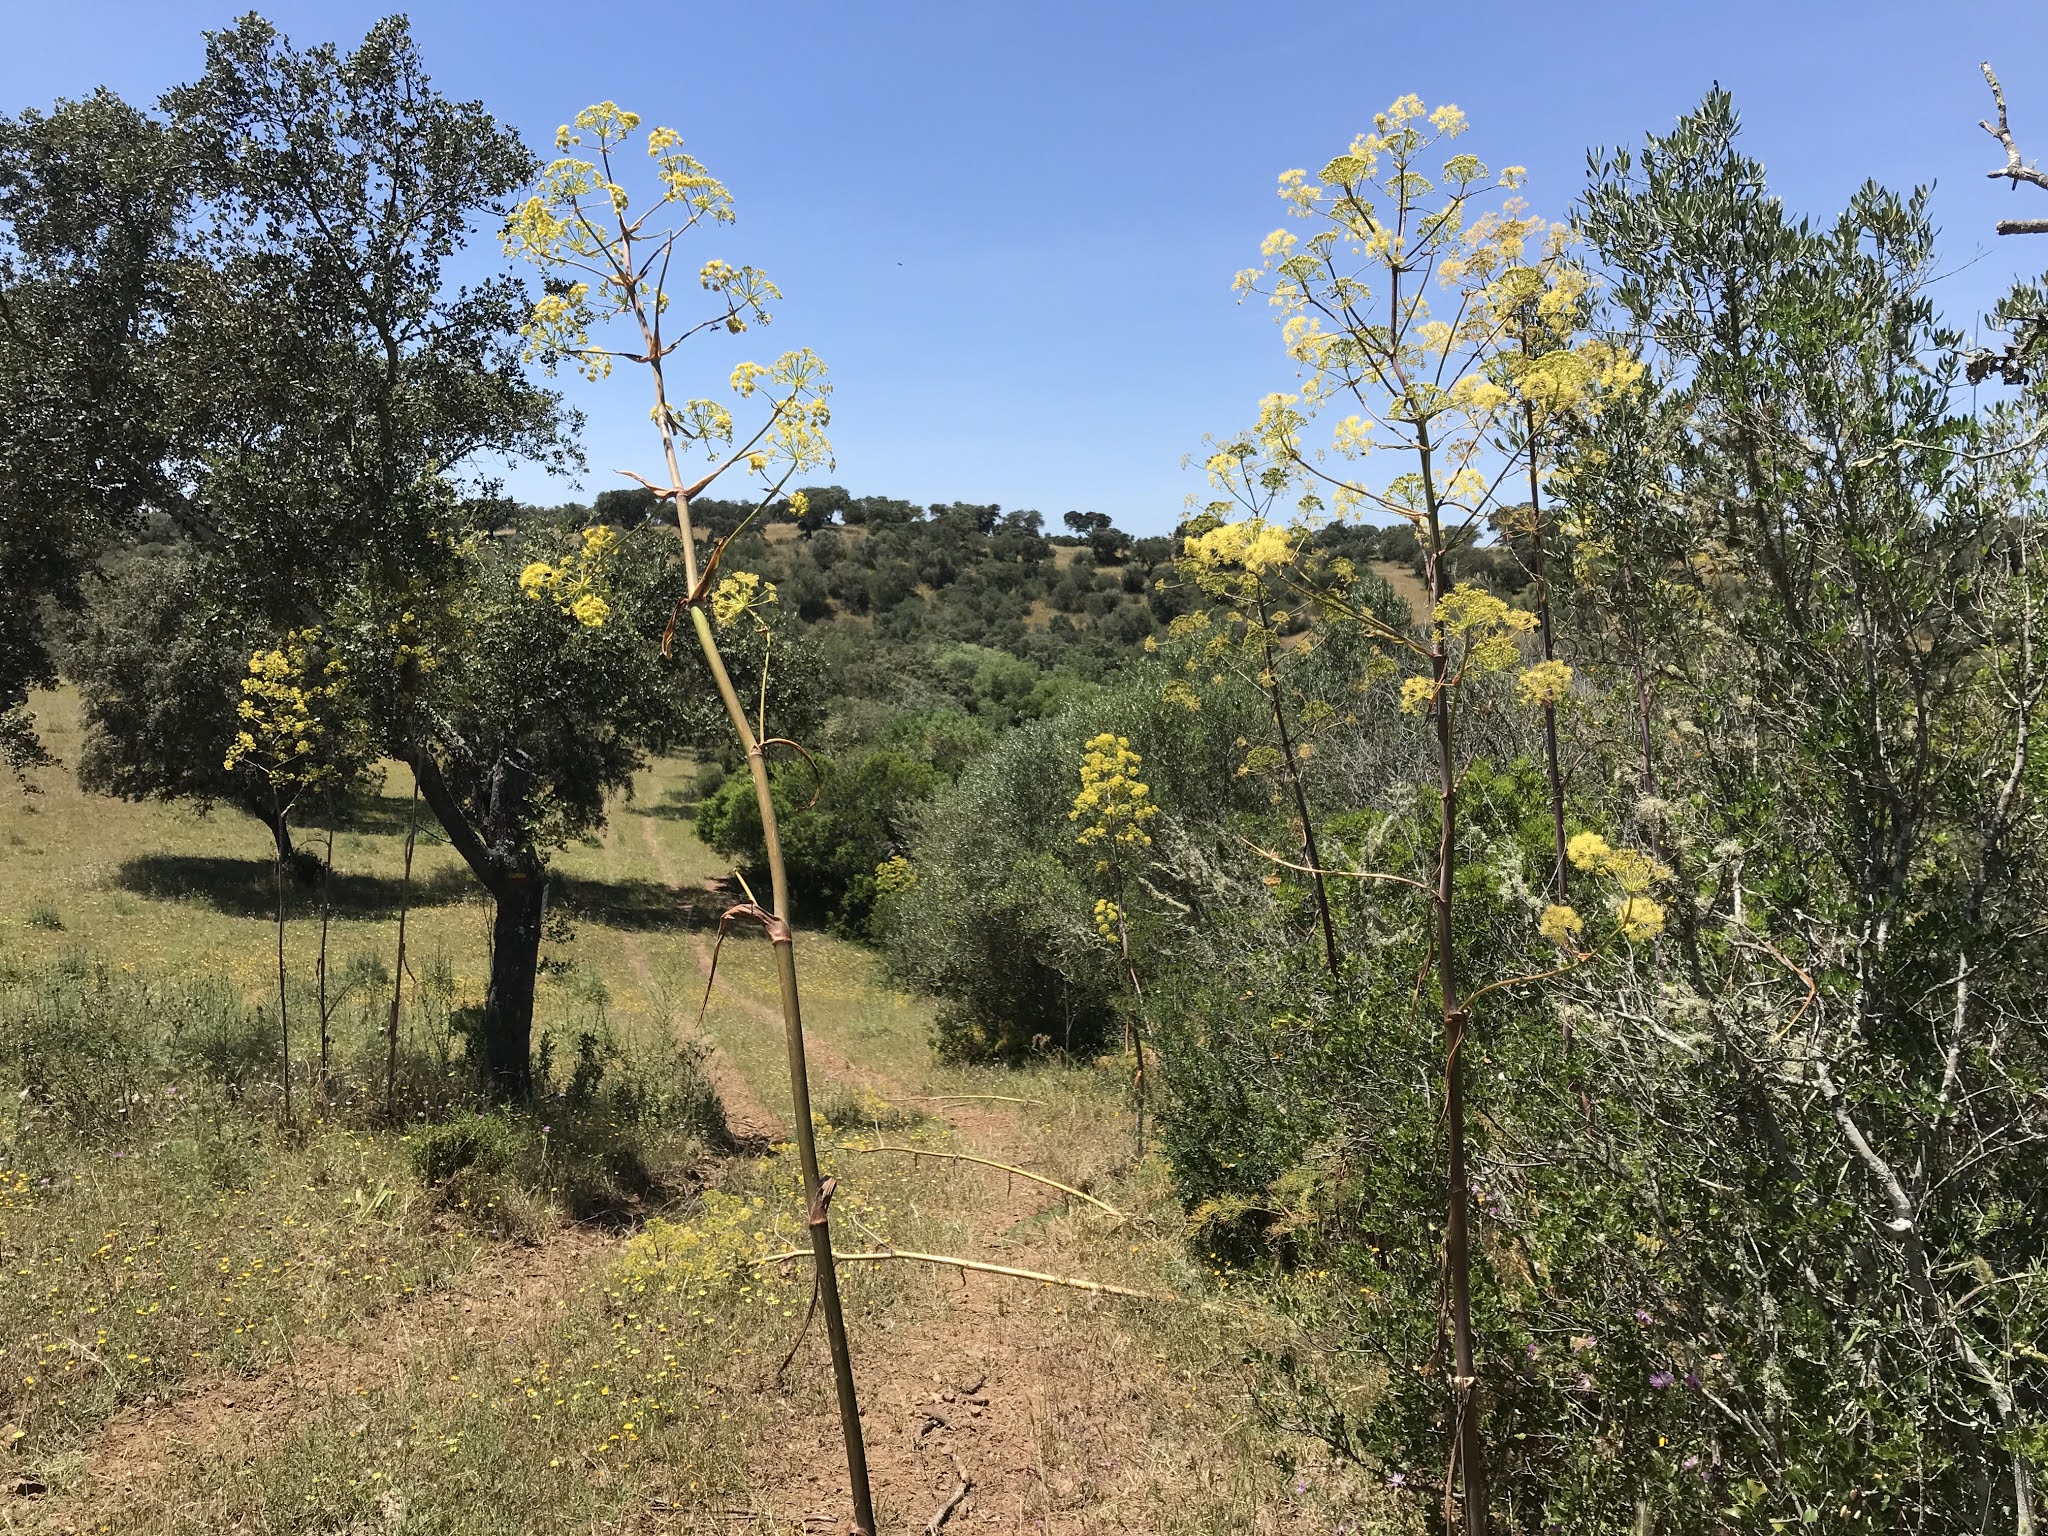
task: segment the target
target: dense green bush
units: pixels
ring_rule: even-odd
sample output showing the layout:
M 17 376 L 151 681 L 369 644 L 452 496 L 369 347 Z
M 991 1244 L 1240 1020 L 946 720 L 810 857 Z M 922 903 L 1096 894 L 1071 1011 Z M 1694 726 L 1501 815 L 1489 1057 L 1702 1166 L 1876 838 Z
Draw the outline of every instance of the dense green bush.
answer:
M 876 867 L 896 852 L 901 829 L 914 807 L 943 783 L 943 775 L 931 763 L 906 751 L 885 748 L 862 751 L 848 758 L 816 757 L 811 763 L 777 764 L 772 779 L 784 857 L 790 872 L 793 902 L 798 915 L 827 920 L 835 930 L 857 937 L 865 936 L 876 897 Z M 758 875 L 766 862 L 760 814 L 750 775 L 732 773 L 700 800 L 696 815 L 696 833 L 712 848 L 739 859 L 752 875 Z
M 1006 733 L 952 785 L 919 811 L 898 885 L 879 906 L 876 921 L 898 974 L 940 999 L 939 1044 L 948 1054 L 1013 1058 L 1049 1047 L 1080 1053 L 1100 1049 L 1135 1002 L 1121 963 L 1095 925 L 1095 902 L 1113 896 L 1071 819 L 1085 741 L 1105 731 L 1127 738 L 1160 815 L 1148 825 L 1152 841 L 1122 896 L 1142 986 L 1164 986 L 1188 966 L 1220 964 L 1217 945 L 1288 944 L 1316 920 L 1305 877 L 1278 864 L 1248 868 L 1245 838 L 1299 862 L 1300 825 L 1275 739 L 1272 701 L 1231 652 L 1226 626 L 1195 611 L 1110 682 L 1051 716 Z M 1299 773 L 1318 820 L 1339 811 L 1356 780 L 1413 755 L 1417 734 L 1383 697 L 1363 695 L 1356 685 L 1364 660 L 1352 636 L 1317 625 L 1311 641 L 1280 650 L 1274 668 L 1297 753 Z M 1354 572 L 1352 599 L 1405 625 L 1407 612 L 1382 580 Z M 1341 862 L 1353 849 L 1339 820 L 1323 855 Z M 1225 909 L 1244 915 L 1249 928 L 1218 925 Z M 1340 921 L 1357 908 L 1348 892 L 1339 892 Z

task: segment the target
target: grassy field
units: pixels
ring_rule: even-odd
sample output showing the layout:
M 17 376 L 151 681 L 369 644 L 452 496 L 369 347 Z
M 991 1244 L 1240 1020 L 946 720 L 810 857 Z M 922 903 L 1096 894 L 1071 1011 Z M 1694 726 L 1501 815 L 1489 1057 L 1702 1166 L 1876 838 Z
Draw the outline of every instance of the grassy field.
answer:
M 843 1528 L 844 1484 L 820 1330 L 805 1330 L 808 1270 L 759 1258 L 796 1245 L 802 1230 L 770 952 L 755 936 L 725 943 L 701 1029 L 721 868 L 690 834 L 687 763 L 649 767 L 598 838 L 562 851 L 535 1030 L 551 1062 L 551 1094 L 526 1115 L 477 1115 L 464 1100 L 460 1019 L 481 1001 L 488 912 L 458 859 L 425 827 L 418 847 L 400 1113 L 388 1120 L 381 1095 L 382 1044 L 410 787 L 401 768 L 335 838 L 330 958 L 334 1076 L 321 1096 L 313 1070 L 318 907 L 298 891 L 288 930 L 299 1119 L 281 1124 L 268 834 L 243 816 L 84 797 L 62 767 L 0 797 L 0 1530 L 131 1532 L 809 1531 Z M 847 1265 L 848 1304 L 883 1529 L 918 1530 L 967 1481 L 947 1531 L 1191 1532 L 1373 1530 L 1371 1493 L 1264 1426 L 1242 1382 L 1245 1350 L 1285 1341 L 1283 1324 L 1236 1301 L 1187 1251 L 1157 1160 L 1133 1167 L 1120 1069 L 1049 1063 L 1020 1073 L 948 1066 L 930 1055 L 926 1004 L 893 988 L 867 952 L 809 933 L 798 945 L 839 1247 L 946 1253 L 1176 1298 L 1142 1302 L 894 1258 Z M 50 745 L 76 761 L 76 703 L 61 692 L 36 703 Z M 998 1168 L 904 1151 L 970 1153 L 1091 1191 L 1119 1215 Z

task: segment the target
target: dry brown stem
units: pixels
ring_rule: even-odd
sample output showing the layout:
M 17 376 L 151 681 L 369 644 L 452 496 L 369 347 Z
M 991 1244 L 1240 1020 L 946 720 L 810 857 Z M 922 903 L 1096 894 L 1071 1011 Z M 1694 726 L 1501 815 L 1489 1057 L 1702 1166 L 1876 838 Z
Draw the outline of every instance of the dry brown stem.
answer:
M 968 1162 L 1000 1170 L 1089 1202 L 1121 1221 L 1126 1219 L 1124 1214 L 1106 1202 L 1080 1189 L 1019 1167 L 976 1155 L 922 1148 L 878 1144 L 872 1147 L 842 1146 L 841 1151 L 860 1154 L 890 1153 Z
M 1078 1277 L 1063 1276 L 947 1255 L 892 1248 L 862 1252 L 834 1252 L 833 1258 L 840 1263 L 899 1261 L 916 1262 L 1022 1279 L 1095 1293 L 1184 1305 L 1205 1305 L 1165 1293 L 1144 1291 Z M 811 1257 L 810 1250 L 791 1250 L 761 1256 L 752 1261 L 756 1264 L 793 1262 Z

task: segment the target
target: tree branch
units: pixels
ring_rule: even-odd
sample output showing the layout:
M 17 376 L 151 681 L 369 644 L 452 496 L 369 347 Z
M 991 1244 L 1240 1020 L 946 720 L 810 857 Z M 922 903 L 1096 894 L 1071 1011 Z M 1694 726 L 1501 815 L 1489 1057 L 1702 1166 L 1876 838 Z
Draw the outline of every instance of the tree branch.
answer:
M 1085 1191 L 1019 1167 L 971 1154 L 916 1147 L 902 1147 L 886 1144 L 878 1144 L 871 1147 L 841 1146 L 844 1152 L 860 1154 L 890 1153 L 968 1162 L 992 1168 L 1017 1176 L 1089 1202 L 1122 1222 L 1125 1218 L 1124 1213 Z
M 2008 179 L 2015 189 L 2021 181 L 2048 190 L 2048 174 L 2024 161 L 2009 127 L 2007 108 L 2001 85 L 1990 64 L 1986 60 L 1980 66 L 1992 92 L 1997 111 L 1997 121 L 1980 120 L 1980 126 L 2000 143 L 2006 151 L 2007 163 L 2003 168 L 1986 173 L 1988 179 Z M 2028 220 L 2024 221 L 2001 221 L 1998 226 L 1999 234 L 2048 232 L 2048 221 Z
M 487 844 L 470 823 L 429 750 L 423 745 L 414 745 L 404 759 L 415 775 L 422 796 L 446 832 L 450 841 L 481 882 L 496 895 L 503 880 L 503 870 Z

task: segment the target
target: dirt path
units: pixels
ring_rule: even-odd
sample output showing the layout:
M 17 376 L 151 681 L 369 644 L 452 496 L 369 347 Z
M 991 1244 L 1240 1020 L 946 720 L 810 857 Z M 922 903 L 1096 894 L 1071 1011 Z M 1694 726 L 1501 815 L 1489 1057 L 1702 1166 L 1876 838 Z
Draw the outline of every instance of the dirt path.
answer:
M 788 1136 L 788 1122 L 759 1096 L 712 1036 L 676 1010 L 670 1012 L 667 1025 L 679 1038 L 692 1041 L 704 1049 L 704 1069 L 720 1097 L 734 1142 L 744 1149 L 759 1150 Z M 622 933 L 623 948 L 636 981 L 650 1000 L 665 1006 L 664 994 L 653 973 L 644 941 L 636 933 Z M 679 894 L 683 892 L 673 860 L 658 838 L 653 817 L 641 818 L 644 843 L 664 883 Z M 700 969 L 708 968 L 708 942 L 701 932 L 692 935 L 692 948 L 703 952 Z M 608 852 L 611 848 L 615 821 L 607 824 L 604 837 Z
M 882 1525 L 890 1532 L 920 1530 L 966 1479 L 971 1489 L 947 1517 L 947 1533 L 1153 1531 L 1157 1490 L 1146 1483 L 1142 1417 L 1131 1406 L 1162 1383 L 1115 1347 L 1114 1302 L 1007 1278 L 904 1263 L 889 1265 L 892 1282 L 918 1294 L 911 1319 L 855 1319 L 853 1337 L 872 1487 Z M 783 1397 L 784 1430 L 754 1463 L 755 1517 L 818 1530 L 843 1530 L 849 1500 L 822 1339 L 812 1338 L 802 1353 L 811 1392 Z M 1065 1206 L 1065 1196 L 994 1169 L 973 1169 L 960 1211 L 968 1227 L 960 1256 L 1055 1274 L 1073 1263 L 1041 1217 Z M 936 1114 L 952 1127 L 960 1150 L 1028 1168 L 1041 1148 L 1020 1107 L 975 1101 L 938 1102 Z M 806 1024 L 806 1052 L 814 1066 L 847 1084 L 905 1103 L 918 1088 L 851 1056 L 815 1018 Z M 719 978 L 712 981 L 716 996 L 767 1028 L 782 1029 L 780 1010 Z M 649 853 L 664 882 L 679 888 L 678 869 L 650 819 L 642 824 Z M 690 938 L 698 972 L 711 980 L 715 936 L 702 930 Z M 857 1233 L 837 1236 L 840 1249 L 869 1246 Z M 855 1158 L 840 1176 L 860 1177 Z

